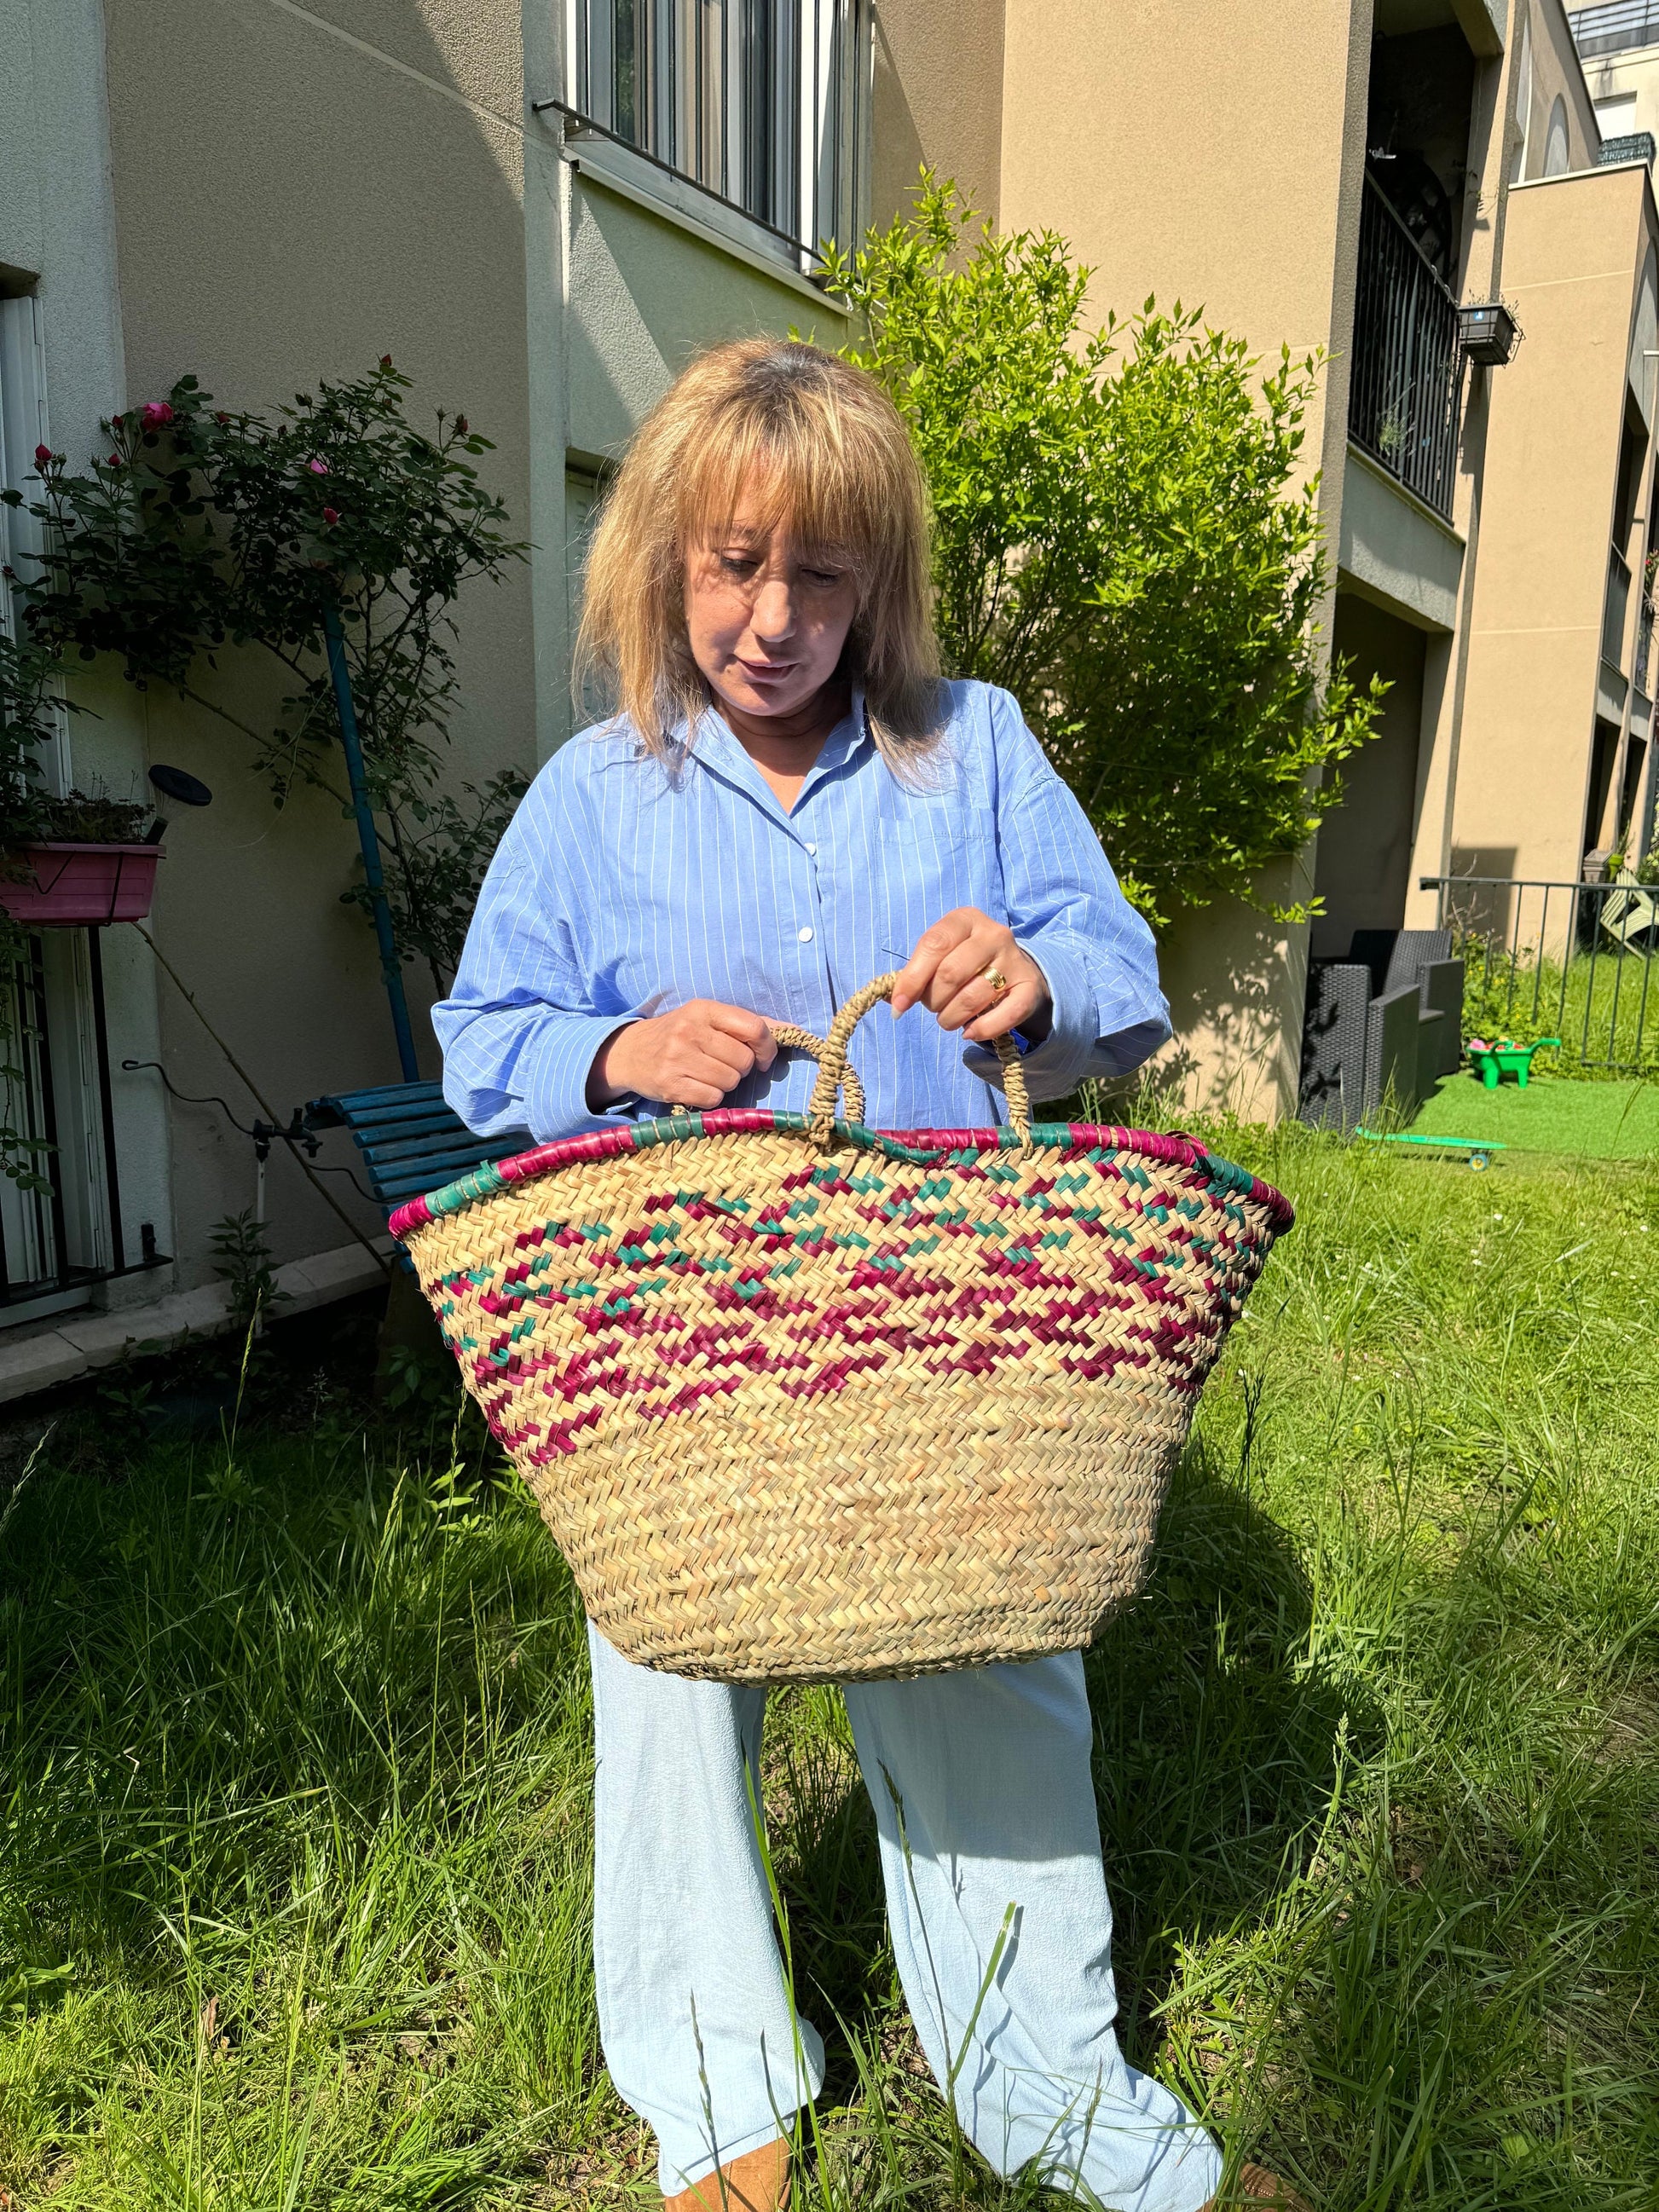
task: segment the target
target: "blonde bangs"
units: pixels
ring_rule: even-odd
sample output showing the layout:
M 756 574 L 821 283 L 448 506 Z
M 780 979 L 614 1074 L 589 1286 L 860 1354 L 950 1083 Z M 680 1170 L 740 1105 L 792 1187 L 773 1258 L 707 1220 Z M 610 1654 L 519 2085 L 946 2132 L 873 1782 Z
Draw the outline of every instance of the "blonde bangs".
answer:
M 925 486 L 906 428 L 888 397 L 867 374 L 812 345 L 765 337 L 714 348 L 689 366 L 639 429 L 605 503 L 590 550 L 576 658 L 577 684 L 599 677 L 650 750 L 665 755 L 678 722 L 693 725 L 708 703 L 707 688 L 690 656 L 683 611 L 686 553 L 731 534 L 742 507 L 767 532 L 786 526 L 797 542 L 833 556 L 855 577 L 860 599 L 842 666 L 864 689 L 873 736 L 895 769 L 927 750 L 940 734 L 938 654 L 933 630 Z

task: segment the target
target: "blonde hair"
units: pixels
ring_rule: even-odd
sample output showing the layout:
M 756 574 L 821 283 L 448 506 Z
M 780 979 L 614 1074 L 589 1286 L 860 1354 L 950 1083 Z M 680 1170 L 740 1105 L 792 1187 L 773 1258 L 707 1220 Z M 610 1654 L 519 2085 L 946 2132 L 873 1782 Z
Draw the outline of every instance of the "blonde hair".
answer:
M 701 355 L 681 374 L 636 433 L 605 502 L 586 562 L 585 599 L 575 655 L 578 682 L 598 674 L 650 752 L 665 757 L 680 720 L 691 730 L 708 704 L 708 687 L 690 652 L 684 605 L 686 554 L 729 528 L 745 489 L 757 499 L 762 522 L 845 562 L 858 583 L 858 603 L 840 672 L 863 686 L 872 736 L 896 771 L 929 750 L 941 732 L 938 655 L 932 620 L 927 499 L 921 472 L 902 418 L 886 394 L 868 374 L 808 343 L 757 337 L 726 343 Z

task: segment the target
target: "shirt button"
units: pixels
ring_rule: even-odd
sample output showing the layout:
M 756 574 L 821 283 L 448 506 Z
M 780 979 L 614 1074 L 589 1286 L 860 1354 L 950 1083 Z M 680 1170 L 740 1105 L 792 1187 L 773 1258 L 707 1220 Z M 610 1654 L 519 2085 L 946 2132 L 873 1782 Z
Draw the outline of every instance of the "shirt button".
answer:
M 813 929 L 810 927 L 804 927 L 799 929 L 798 934 L 799 943 L 806 944 L 812 940 L 814 933 Z
M 816 857 L 817 848 L 815 842 L 809 842 L 805 845 L 805 849 L 808 855 Z

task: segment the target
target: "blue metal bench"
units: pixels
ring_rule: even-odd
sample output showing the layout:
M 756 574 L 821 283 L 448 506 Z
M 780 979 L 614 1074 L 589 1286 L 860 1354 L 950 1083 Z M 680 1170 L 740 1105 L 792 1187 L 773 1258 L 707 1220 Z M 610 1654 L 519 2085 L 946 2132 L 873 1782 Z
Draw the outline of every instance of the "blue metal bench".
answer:
M 323 1097 L 308 1103 L 303 1121 L 307 1130 L 348 1128 L 359 1149 L 375 1198 L 388 1210 L 456 1179 L 477 1165 L 530 1149 L 536 1141 L 528 1131 L 515 1131 L 489 1139 L 472 1133 L 446 1103 L 438 1082 L 410 1083 Z

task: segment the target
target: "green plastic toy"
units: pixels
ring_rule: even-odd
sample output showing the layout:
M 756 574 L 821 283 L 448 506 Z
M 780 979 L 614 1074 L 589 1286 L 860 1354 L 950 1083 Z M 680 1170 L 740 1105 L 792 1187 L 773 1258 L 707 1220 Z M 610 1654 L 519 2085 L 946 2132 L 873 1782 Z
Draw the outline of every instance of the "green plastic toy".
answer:
M 1513 1074 L 1522 1090 L 1528 1086 L 1533 1054 L 1544 1048 L 1559 1048 L 1560 1039 L 1548 1036 L 1523 1047 L 1505 1037 L 1492 1042 L 1478 1038 L 1469 1040 L 1466 1047 L 1472 1068 L 1480 1076 L 1486 1089 L 1496 1089 L 1505 1074 Z
M 1374 1142 L 1426 1147 L 1440 1153 L 1462 1158 L 1472 1171 L 1483 1172 L 1490 1166 L 1492 1155 L 1507 1147 L 1500 1141 L 1409 1133 L 1385 1133 L 1371 1131 L 1361 1126 L 1354 1133 L 1359 1137 Z

